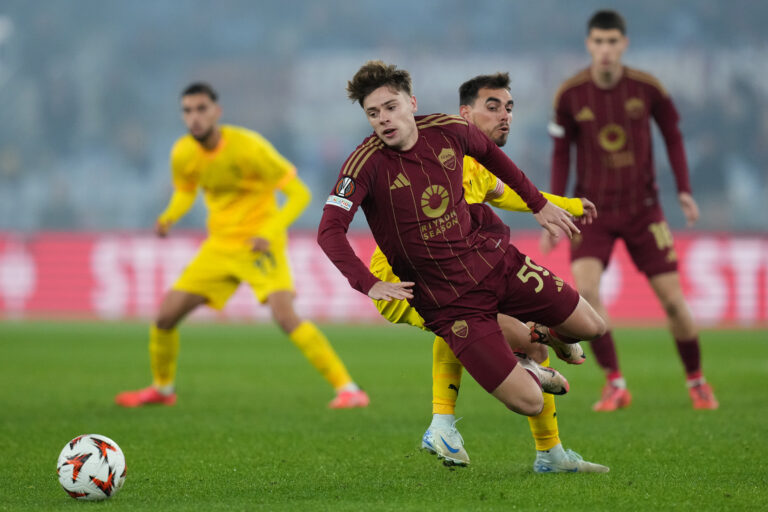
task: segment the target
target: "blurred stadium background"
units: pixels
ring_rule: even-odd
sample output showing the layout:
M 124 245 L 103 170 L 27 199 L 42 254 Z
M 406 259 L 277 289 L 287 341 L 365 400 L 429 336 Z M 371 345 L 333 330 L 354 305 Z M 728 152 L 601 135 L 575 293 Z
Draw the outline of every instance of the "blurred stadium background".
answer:
M 508 152 L 541 189 L 548 189 L 551 142 L 546 130 L 553 95 L 562 80 L 589 63 L 583 44 L 586 20 L 594 10 L 608 6 L 618 9 L 628 20 L 631 44 L 624 62 L 655 74 L 667 86 L 680 110 L 695 194 L 703 211 L 697 228 L 685 231 L 662 142 L 656 139 L 657 172 L 667 217 L 676 234 L 685 289 L 696 315 L 707 325 L 768 325 L 768 31 L 768 3 L 756 0 L 714 0 L 594 2 L 474 0 L 310 1 L 253 2 L 248 0 L 124 2 L 96 0 L 44 1 L 6 0 L 0 4 L 0 300 L 0 318 L 55 316 L 110 318 L 150 317 L 161 294 L 192 254 L 202 234 L 205 213 L 200 203 L 180 224 L 175 238 L 160 241 L 149 230 L 171 194 L 167 155 L 174 140 L 184 133 L 177 101 L 180 90 L 191 80 L 209 80 L 220 92 L 225 121 L 258 130 L 292 161 L 313 191 L 313 204 L 293 228 L 293 259 L 302 314 L 334 321 L 370 321 L 377 315 L 366 299 L 352 290 L 314 245 L 314 233 L 322 205 L 345 157 L 370 130 L 358 107 L 345 99 L 345 82 L 366 59 L 381 58 L 411 70 L 421 113 L 457 111 L 457 85 L 474 74 L 509 70 L 516 104 Z M 622 251 L 606 278 L 604 292 L 613 315 L 623 323 L 660 322 L 663 315 Z M 568 273 L 564 247 L 551 258 L 538 257 L 536 224 L 528 215 L 506 215 L 521 248 L 566 277 Z M 223 317 L 254 320 L 267 318 L 245 289 L 238 292 Z M 356 247 L 365 259 L 373 246 L 359 214 Z

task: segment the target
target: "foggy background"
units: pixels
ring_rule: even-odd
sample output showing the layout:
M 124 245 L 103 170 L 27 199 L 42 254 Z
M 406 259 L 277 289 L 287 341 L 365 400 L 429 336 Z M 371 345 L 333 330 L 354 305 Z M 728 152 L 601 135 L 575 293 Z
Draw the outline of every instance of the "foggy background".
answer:
M 178 93 L 192 80 L 207 80 L 219 91 L 224 121 L 259 131 L 296 165 L 313 192 L 313 203 L 295 226 L 315 230 L 322 206 L 346 157 L 371 130 L 359 107 L 346 99 L 345 84 L 364 61 L 379 58 L 411 71 L 420 113 L 457 112 L 459 83 L 477 74 L 510 71 L 516 110 L 506 151 L 542 190 L 548 190 L 551 141 L 546 131 L 553 96 L 562 81 L 590 63 L 584 45 L 586 20 L 596 9 L 616 7 L 627 19 L 630 44 L 624 63 L 652 73 L 667 87 L 680 112 L 694 191 L 703 213 L 697 229 L 763 233 L 768 226 L 768 32 L 768 2 L 704 0 L 671 2 L 658 0 L 639 2 L 456 0 L 326 1 L 166 0 L 125 2 L 98 0 L 43 1 L 3 0 L 0 11 L 0 230 L 22 233 L 43 230 L 145 230 L 151 228 L 171 194 L 168 155 L 174 140 L 185 133 L 178 105 Z M 656 134 L 657 174 L 668 219 L 673 229 L 684 226 L 663 144 Z M 200 201 L 179 226 L 203 228 L 205 214 Z M 514 227 L 537 228 L 531 216 L 506 214 L 505 220 Z

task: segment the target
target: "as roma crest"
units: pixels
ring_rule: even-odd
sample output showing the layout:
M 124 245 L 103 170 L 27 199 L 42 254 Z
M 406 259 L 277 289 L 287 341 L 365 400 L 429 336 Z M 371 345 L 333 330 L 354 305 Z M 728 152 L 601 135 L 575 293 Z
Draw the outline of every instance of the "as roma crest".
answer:
M 450 170 L 455 170 L 457 163 L 456 154 L 452 148 L 443 148 L 438 156 L 439 160 L 444 167 Z
M 455 335 L 460 338 L 466 338 L 468 334 L 468 323 L 464 320 L 458 320 L 460 321 L 455 321 L 451 329 L 454 334 Z

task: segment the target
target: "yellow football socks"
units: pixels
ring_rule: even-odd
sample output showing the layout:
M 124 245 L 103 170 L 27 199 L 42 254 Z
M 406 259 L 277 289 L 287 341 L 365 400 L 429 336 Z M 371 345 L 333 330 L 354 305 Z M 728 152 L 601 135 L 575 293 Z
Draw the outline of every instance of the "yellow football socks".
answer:
M 353 382 L 346 368 L 323 333 L 312 323 L 312 322 L 304 321 L 290 333 L 289 337 L 321 375 L 337 390 L 345 387 Z
M 460 386 L 463 366 L 456 357 L 446 342 L 441 337 L 436 337 L 433 344 L 433 368 L 432 372 L 433 380 L 433 414 L 454 414 L 456 402 Z
M 554 395 L 543 392 L 544 403 L 542 411 L 538 415 L 528 418 L 530 429 L 535 441 L 536 449 L 540 451 L 549 450 L 561 442 L 559 436 L 558 424 L 556 416 L 555 402 Z M 550 362 L 548 357 L 540 366 L 549 366 Z
M 153 323 L 150 328 L 150 340 L 149 344 L 150 364 L 153 377 L 153 385 L 157 388 L 166 388 L 173 385 L 175 378 L 179 348 L 179 335 L 177 329 L 165 330 L 157 328 Z
M 446 342 L 441 337 L 436 337 L 433 344 L 433 414 L 442 414 L 453 415 L 460 386 L 463 367 Z M 536 416 L 528 418 L 531 431 L 535 441 L 536 449 L 540 451 L 549 450 L 560 443 L 558 424 L 556 416 L 555 400 L 553 394 L 543 393 L 544 404 L 541 413 Z M 549 367 L 550 361 L 548 357 L 541 365 Z

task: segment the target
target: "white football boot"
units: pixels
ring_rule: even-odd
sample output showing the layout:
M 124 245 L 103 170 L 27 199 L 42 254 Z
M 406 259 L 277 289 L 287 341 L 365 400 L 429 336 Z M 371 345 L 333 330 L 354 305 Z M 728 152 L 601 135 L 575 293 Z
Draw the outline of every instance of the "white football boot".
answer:
M 464 447 L 464 442 L 462 437 L 455 426 L 457 420 L 448 425 L 433 424 L 428 427 L 422 438 L 421 448 L 435 455 L 442 460 L 444 465 L 449 466 L 457 465 L 462 466 L 469 465 L 470 461 L 469 457 Z
M 609 467 L 586 461 L 577 453 L 569 449 L 565 451 L 560 443 L 550 450 L 544 451 L 537 451 L 537 456 L 532 467 L 535 473 L 605 473 L 609 472 Z

